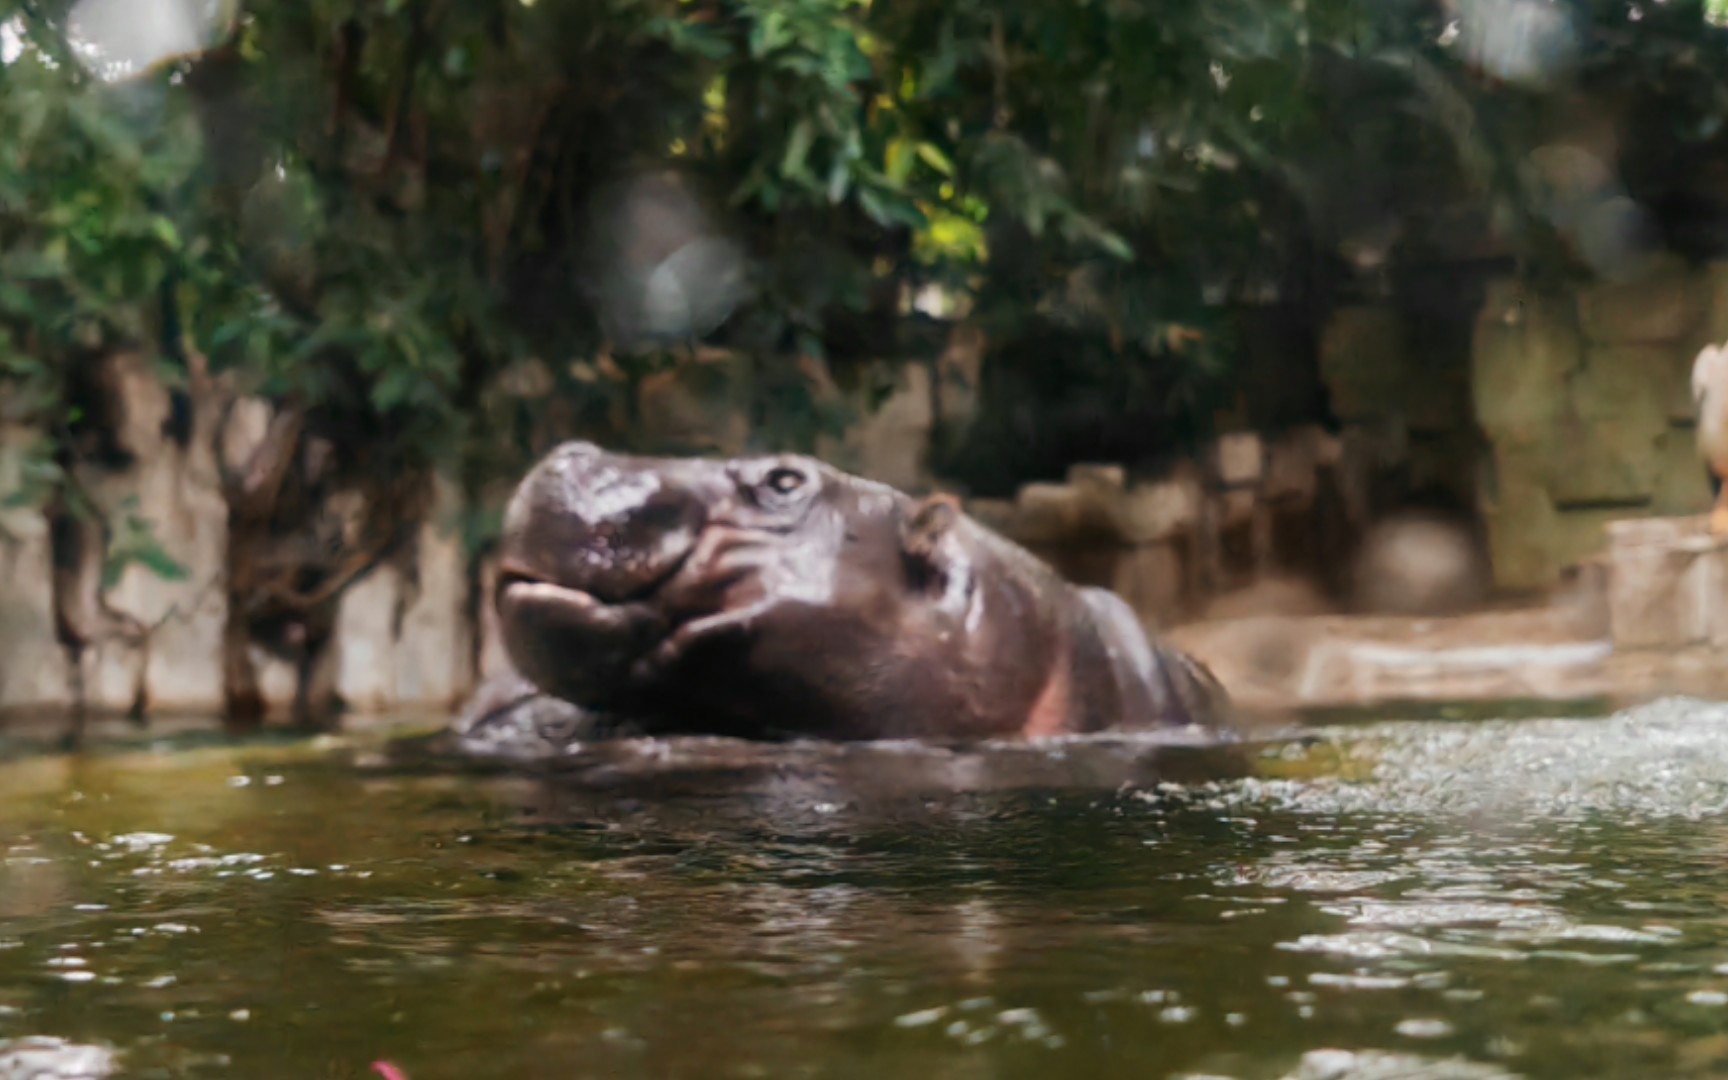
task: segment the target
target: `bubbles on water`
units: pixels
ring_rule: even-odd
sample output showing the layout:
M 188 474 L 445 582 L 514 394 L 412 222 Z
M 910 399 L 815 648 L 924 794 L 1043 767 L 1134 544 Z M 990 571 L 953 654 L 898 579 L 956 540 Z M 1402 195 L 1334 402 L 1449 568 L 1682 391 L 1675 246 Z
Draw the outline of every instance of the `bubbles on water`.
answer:
M 1293 890 L 1311 893 L 1340 893 L 1360 891 L 1404 879 L 1408 874 L 1398 870 L 1350 869 L 1287 865 L 1288 859 L 1274 857 L 1274 864 L 1254 875 L 1254 880 L 1267 887 Z
M 166 869 L 181 873 L 194 872 L 207 869 L 216 870 L 241 866 L 254 865 L 265 861 L 265 857 L 259 854 L 242 852 L 217 856 L 211 855 L 189 856 L 170 860 L 163 865 Z
M 1668 699 L 1602 719 L 1555 719 L 1468 723 L 1389 724 L 1317 731 L 1308 756 L 1345 762 L 1351 775 L 1366 770 L 1366 780 L 1345 779 L 1343 767 L 1313 780 L 1256 779 L 1204 787 L 1207 804 L 1224 811 L 1269 807 L 1305 816 L 1348 815 L 1444 817 L 1480 830 L 1499 826 L 1514 829 L 1547 820 L 1577 822 L 1594 815 L 1609 815 L 1613 821 L 1705 820 L 1728 812 L 1728 706 L 1685 699 Z
M 1310 975 L 1308 980 L 1311 985 L 1364 990 L 1381 990 L 1402 989 L 1411 985 L 1411 981 L 1408 977 L 1397 976 L 1375 975 L 1359 972 L 1351 974 L 1341 974 L 1326 972 L 1315 972 Z
M 1411 1018 L 1399 1022 L 1395 1028 L 1398 1034 L 1411 1038 L 1441 1038 L 1452 1034 L 1454 1030 L 1453 1026 L 1445 1020 L 1429 1018 Z
M 923 1027 L 934 1023 L 946 1016 L 948 1011 L 946 1005 L 934 1008 L 919 1010 L 899 1016 L 894 1021 L 895 1026 L 905 1028 Z
M 1325 768 L 1298 781 L 1264 779 L 1193 786 L 1185 805 L 1244 825 L 1263 847 L 1253 855 L 1218 859 L 1205 879 L 1220 901 L 1265 908 L 1275 898 L 1292 908 L 1271 908 L 1277 951 L 1319 964 L 1296 975 L 1266 974 L 1264 984 L 1319 1035 L 1375 1013 L 1382 1032 L 1407 1039 L 1448 1039 L 1465 1027 L 1459 1017 L 1490 1009 L 1505 1033 L 1483 1047 L 1496 1057 L 1543 1059 L 1554 1016 L 1636 979 L 1653 988 L 1669 980 L 1659 999 L 1704 1011 L 1728 1008 L 1728 989 L 1701 982 L 1721 955 L 1696 956 L 1701 937 L 1714 941 L 1714 885 L 1728 833 L 1712 822 L 1728 795 L 1728 707 L 1673 699 L 1598 720 L 1399 724 L 1319 730 L 1310 748 Z M 1382 1056 L 1338 1049 L 1311 1054 L 1291 1076 L 1513 1076 L 1469 1061 Z M 1610 1023 L 1598 1037 L 1632 1048 L 1632 1025 L 1647 1030 L 1663 1020 L 1653 1016 Z M 1298 845 L 1269 847 L 1271 833 L 1303 838 Z M 1668 1044 L 1652 1035 L 1641 1054 Z M 1532 1046 L 1519 1030 L 1543 1031 Z
M 132 852 L 140 852 L 162 847 L 175 839 L 172 835 L 147 832 L 137 832 L 115 836 L 106 844 L 96 845 L 99 850 L 111 847 Z
M 1376 1051 L 1357 1051 L 1338 1049 L 1321 1049 L 1305 1053 L 1297 1069 L 1285 1076 L 1282 1080 L 1519 1080 L 1518 1075 L 1500 1068 L 1459 1058 L 1435 1059 Z
M 105 1045 L 73 1043 L 57 1037 L 32 1036 L 21 1038 L 0 1040 L 0 1077 L 33 1080 L 37 1078 L 57 1080 L 97 1080 L 112 1075 L 118 1066 L 118 1059 L 113 1049 Z
M 1395 959 L 1409 957 L 1419 958 L 1453 956 L 1479 959 L 1520 960 L 1523 954 L 1511 949 L 1499 949 L 1444 940 L 1436 940 L 1409 933 L 1378 931 L 1347 931 L 1334 934 L 1304 934 L 1291 941 L 1277 943 L 1277 948 L 1297 953 L 1325 953 L 1356 960 Z
M 1000 1037 L 1054 1048 L 1063 1045 L 1064 1039 L 1053 1030 L 1038 1009 L 1030 1007 L 1013 1007 L 1000 1010 L 986 1022 L 977 1019 L 996 1004 L 993 998 L 979 997 L 952 1004 L 919 1010 L 898 1016 L 893 1020 L 894 1027 L 907 1030 L 932 1028 L 943 1021 L 949 1020 L 941 1029 L 942 1034 L 967 1046 L 976 1046 Z

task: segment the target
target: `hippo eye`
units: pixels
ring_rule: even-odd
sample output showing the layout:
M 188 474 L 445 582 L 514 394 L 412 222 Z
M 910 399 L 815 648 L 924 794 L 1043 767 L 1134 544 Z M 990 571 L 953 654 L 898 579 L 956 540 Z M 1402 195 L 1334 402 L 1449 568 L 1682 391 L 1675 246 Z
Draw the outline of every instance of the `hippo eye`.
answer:
M 802 486 L 806 482 L 803 473 L 795 469 L 784 467 L 779 467 L 770 471 L 765 478 L 766 485 L 780 494 L 789 494 Z

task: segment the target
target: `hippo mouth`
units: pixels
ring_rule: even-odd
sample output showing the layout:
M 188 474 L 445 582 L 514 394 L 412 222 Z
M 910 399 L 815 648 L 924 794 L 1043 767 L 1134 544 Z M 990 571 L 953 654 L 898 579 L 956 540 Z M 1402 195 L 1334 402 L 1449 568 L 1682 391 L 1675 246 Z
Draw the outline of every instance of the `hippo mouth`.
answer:
M 528 608 L 547 616 L 561 615 L 572 620 L 604 620 L 607 612 L 619 611 L 642 601 L 607 601 L 592 592 L 560 584 L 550 580 L 516 572 L 502 572 L 499 577 L 497 593 L 500 610 L 517 611 Z
M 517 596 L 530 603 L 562 605 L 574 613 L 624 607 L 651 602 L 662 589 L 683 570 L 694 549 L 692 545 L 646 579 L 627 582 L 590 582 L 580 586 L 566 583 L 522 565 L 506 561 L 500 569 L 496 587 L 498 600 L 502 604 Z
M 525 676 L 554 694 L 586 707 L 603 708 L 630 701 L 646 675 L 645 660 L 677 630 L 689 613 L 679 612 L 662 595 L 689 563 L 694 547 L 680 553 L 646 579 L 585 581 L 578 585 L 564 582 L 531 567 L 506 561 L 500 571 L 494 595 L 506 646 Z
M 624 633 L 646 647 L 649 627 L 653 626 L 661 636 L 673 630 L 673 620 L 655 602 L 657 595 L 680 572 L 688 558 L 688 553 L 652 579 L 621 592 L 597 587 L 578 587 L 520 567 L 505 565 L 500 571 L 496 589 L 496 603 L 505 623 L 528 622 L 543 632 L 561 630 L 595 640 Z

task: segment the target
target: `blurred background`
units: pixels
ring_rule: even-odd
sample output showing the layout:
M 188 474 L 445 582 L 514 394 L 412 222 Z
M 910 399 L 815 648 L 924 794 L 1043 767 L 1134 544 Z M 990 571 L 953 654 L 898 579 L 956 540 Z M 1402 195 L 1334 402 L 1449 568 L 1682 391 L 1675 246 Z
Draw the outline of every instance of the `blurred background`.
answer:
M 217 711 L 245 724 L 276 710 L 319 724 L 343 711 L 454 703 L 497 661 L 485 598 L 501 503 L 529 461 L 565 437 L 666 454 L 798 449 L 911 491 L 945 489 L 1078 579 L 1116 587 L 1154 628 L 1234 626 L 1212 656 L 1244 694 L 1350 696 L 1286 630 L 1245 636 L 1243 618 L 1405 617 L 1394 638 L 1429 617 L 1501 611 L 1527 622 L 1459 624 L 1471 642 L 1552 640 L 1554 677 L 1607 634 L 1625 650 L 1713 642 L 1710 613 L 1615 622 L 1601 569 L 1615 521 L 1686 518 L 1711 506 L 1688 379 L 1700 348 L 1728 341 L 1728 5 L 1677 0 L 1029 0 L 1012 6 L 965 0 L 28 0 L 0 11 L 0 710 Z

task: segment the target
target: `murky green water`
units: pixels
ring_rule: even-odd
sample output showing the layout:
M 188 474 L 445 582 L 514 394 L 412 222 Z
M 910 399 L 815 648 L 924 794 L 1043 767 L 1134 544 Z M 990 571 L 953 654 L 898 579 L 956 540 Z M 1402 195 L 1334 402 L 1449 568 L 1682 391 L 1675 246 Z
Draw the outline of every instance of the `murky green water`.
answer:
M 129 1077 L 365 1077 L 375 1059 L 396 1063 L 414 1080 L 605 1076 L 698 1077 L 1684 1077 L 1728 1074 L 1728 709 L 1680 703 L 1603 720 L 1348 725 L 1266 759 L 1261 779 L 1148 791 L 919 800 L 892 813 L 827 806 L 789 815 L 688 796 L 665 800 L 557 793 L 538 781 L 361 767 L 351 749 L 280 740 L 233 746 L 206 739 L 78 756 L 16 753 L 0 772 L 0 1037 L 44 1033 L 119 1047 Z

